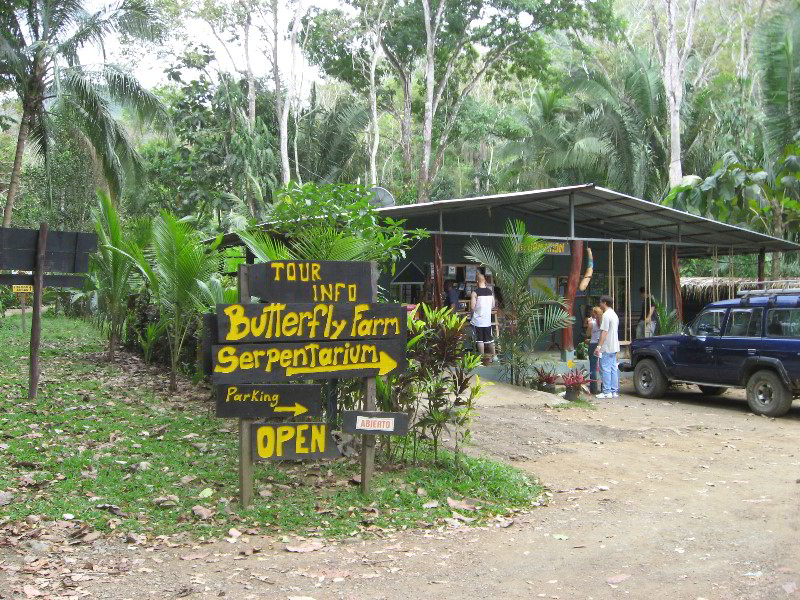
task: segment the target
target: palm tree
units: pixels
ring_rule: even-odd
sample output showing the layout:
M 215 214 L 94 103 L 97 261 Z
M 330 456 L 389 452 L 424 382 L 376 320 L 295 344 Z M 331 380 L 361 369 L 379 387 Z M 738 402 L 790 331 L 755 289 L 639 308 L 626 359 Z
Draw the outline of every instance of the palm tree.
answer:
M 768 162 L 774 162 L 795 139 L 800 127 L 800 45 L 800 7 L 795 1 L 787 1 L 762 27 L 757 37 L 756 58 L 764 113 L 765 143 L 765 156 Z
M 147 37 L 153 33 L 153 15 L 144 0 L 121 0 L 116 4 L 91 12 L 78 0 L 10 0 L 0 10 L 0 87 L 13 88 L 22 106 L 14 160 L 8 190 L 2 226 L 10 226 L 14 202 L 19 188 L 23 154 L 29 141 L 47 156 L 55 113 L 63 116 L 69 134 L 88 143 L 100 162 L 113 197 L 118 197 L 126 172 L 142 172 L 141 162 L 125 130 L 112 114 L 112 104 L 128 108 L 145 121 L 163 125 L 168 122 L 167 113 L 156 97 L 141 86 L 135 78 L 116 67 L 105 64 L 94 70 L 80 64 L 79 51 L 90 45 L 102 50 L 104 39 L 124 32 Z
M 94 213 L 98 243 L 97 252 L 91 256 L 90 277 L 91 293 L 96 297 L 99 309 L 107 321 L 109 334 L 108 361 L 114 360 L 116 346 L 121 336 L 123 324 L 127 310 L 127 302 L 136 268 L 129 255 L 135 252 L 135 243 L 130 236 L 125 234 L 115 207 L 108 195 L 102 191 L 98 191 L 98 206 Z
M 194 321 L 193 317 L 205 310 L 210 298 L 226 298 L 224 290 L 216 290 L 217 286 L 210 282 L 221 268 L 221 257 L 216 248 L 204 244 L 202 234 L 194 229 L 186 219 L 181 220 L 169 213 L 163 211 L 153 224 L 151 245 L 145 250 L 134 248 L 133 256 L 139 269 L 145 278 L 160 309 L 162 318 L 168 323 L 166 329 L 171 360 L 170 391 L 177 391 L 177 374 L 180 355 L 188 333 Z
M 548 289 L 531 285 L 531 279 L 535 271 L 547 254 L 549 245 L 528 234 L 522 220 L 512 220 L 507 223 L 505 236 L 494 246 L 485 246 L 475 238 L 465 245 L 465 255 L 467 259 L 489 267 L 498 286 L 502 291 L 504 315 L 504 324 L 500 331 L 500 342 L 503 353 L 501 361 L 507 363 L 513 383 L 520 383 L 526 354 L 534 350 L 537 343 L 552 333 L 572 324 L 572 318 L 564 307 L 565 301 Z

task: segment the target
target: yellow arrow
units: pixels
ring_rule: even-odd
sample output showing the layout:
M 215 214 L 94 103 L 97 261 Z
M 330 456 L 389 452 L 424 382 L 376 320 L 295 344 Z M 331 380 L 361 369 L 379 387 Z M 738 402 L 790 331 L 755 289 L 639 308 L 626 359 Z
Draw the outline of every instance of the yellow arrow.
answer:
M 274 408 L 274 412 L 292 412 L 295 414 L 292 416 L 297 416 L 309 411 L 306 407 L 298 403 L 295 403 L 294 407 L 288 406 L 278 406 Z
M 379 351 L 379 362 L 363 363 L 353 363 L 345 365 L 318 366 L 314 367 L 286 367 L 286 376 L 297 374 L 320 373 L 366 369 L 378 369 L 380 375 L 384 375 L 392 371 L 397 367 L 397 363 L 393 358 L 383 351 Z

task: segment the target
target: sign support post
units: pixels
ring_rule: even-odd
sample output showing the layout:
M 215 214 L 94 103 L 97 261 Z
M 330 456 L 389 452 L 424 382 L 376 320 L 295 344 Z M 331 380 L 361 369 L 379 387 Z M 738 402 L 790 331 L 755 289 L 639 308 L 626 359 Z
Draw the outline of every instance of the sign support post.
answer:
M 251 429 L 253 419 L 239 418 L 239 469 L 240 501 L 243 508 L 247 508 L 252 504 L 253 496 L 253 466 Z M 238 267 L 238 287 L 239 303 L 248 305 L 251 301 L 248 277 L 248 265 L 241 263 Z
M 45 223 L 41 223 L 38 236 L 35 268 L 34 275 L 34 285 L 32 309 L 32 325 L 30 345 L 30 368 L 28 398 L 32 400 L 36 398 L 40 372 L 39 355 L 40 351 L 41 317 L 43 278 L 45 267 L 45 256 L 49 226 Z
M 27 298 L 26 293 L 20 294 L 21 312 L 20 317 L 21 315 L 21 330 L 24 335 L 26 328 L 25 321 L 26 299 Z
M 374 470 L 375 449 L 376 439 L 374 435 L 370 435 L 364 434 L 362 438 L 361 463 L 361 475 L 360 490 L 363 495 L 369 494 Z M 365 411 L 376 411 L 376 377 L 364 378 L 362 386 L 363 398 L 362 406 Z M 371 302 L 377 302 L 377 285 L 379 274 L 376 262 L 371 262 Z

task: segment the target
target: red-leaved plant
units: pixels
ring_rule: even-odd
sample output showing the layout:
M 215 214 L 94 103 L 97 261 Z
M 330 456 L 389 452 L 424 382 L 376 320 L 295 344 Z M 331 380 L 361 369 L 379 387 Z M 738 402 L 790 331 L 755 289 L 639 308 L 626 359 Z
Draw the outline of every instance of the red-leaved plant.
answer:
M 581 369 L 576 368 L 561 376 L 563 383 L 568 390 L 579 390 L 584 386 L 590 383 L 590 379 L 586 370 L 581 368 Z

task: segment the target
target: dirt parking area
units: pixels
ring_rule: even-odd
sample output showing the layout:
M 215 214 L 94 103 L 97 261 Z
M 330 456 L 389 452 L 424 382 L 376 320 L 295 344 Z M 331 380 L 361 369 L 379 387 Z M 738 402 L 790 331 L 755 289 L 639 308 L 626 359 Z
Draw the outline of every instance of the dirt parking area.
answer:
M 497 384 L 483 400 L 474 427 L 473 452 L 508 461 L 540 478 L 552 495 L 548 504 L 491 527 L 402 532 L 382 539 L 329 542 L 299 553 L 286 551 L 288 540 L 251 536 L 206 544 L 148 547 L 102 540 L 72 550 L 65 565 L 93 563 L 98 574 L 78 581 L 81 595 L 110 600 L 153 598 L 314 599 L 557 599 L 771 599 L 800 597 L 800 403 L 783 419 L 768 419 L 750 414 L 740 392 L 731 392 L 718 399 L 707 399 L 694 391 L 675 392 L 662 401 L 643 400 L 627 394 L 617 399 L 596 401 L 596 410 L 550 408 L 541 395 Z M 0 580 L 0 598 L 25 598 L 4 585 Z M 4 557 L 6 564 L 32 559 L 15 553 Z

